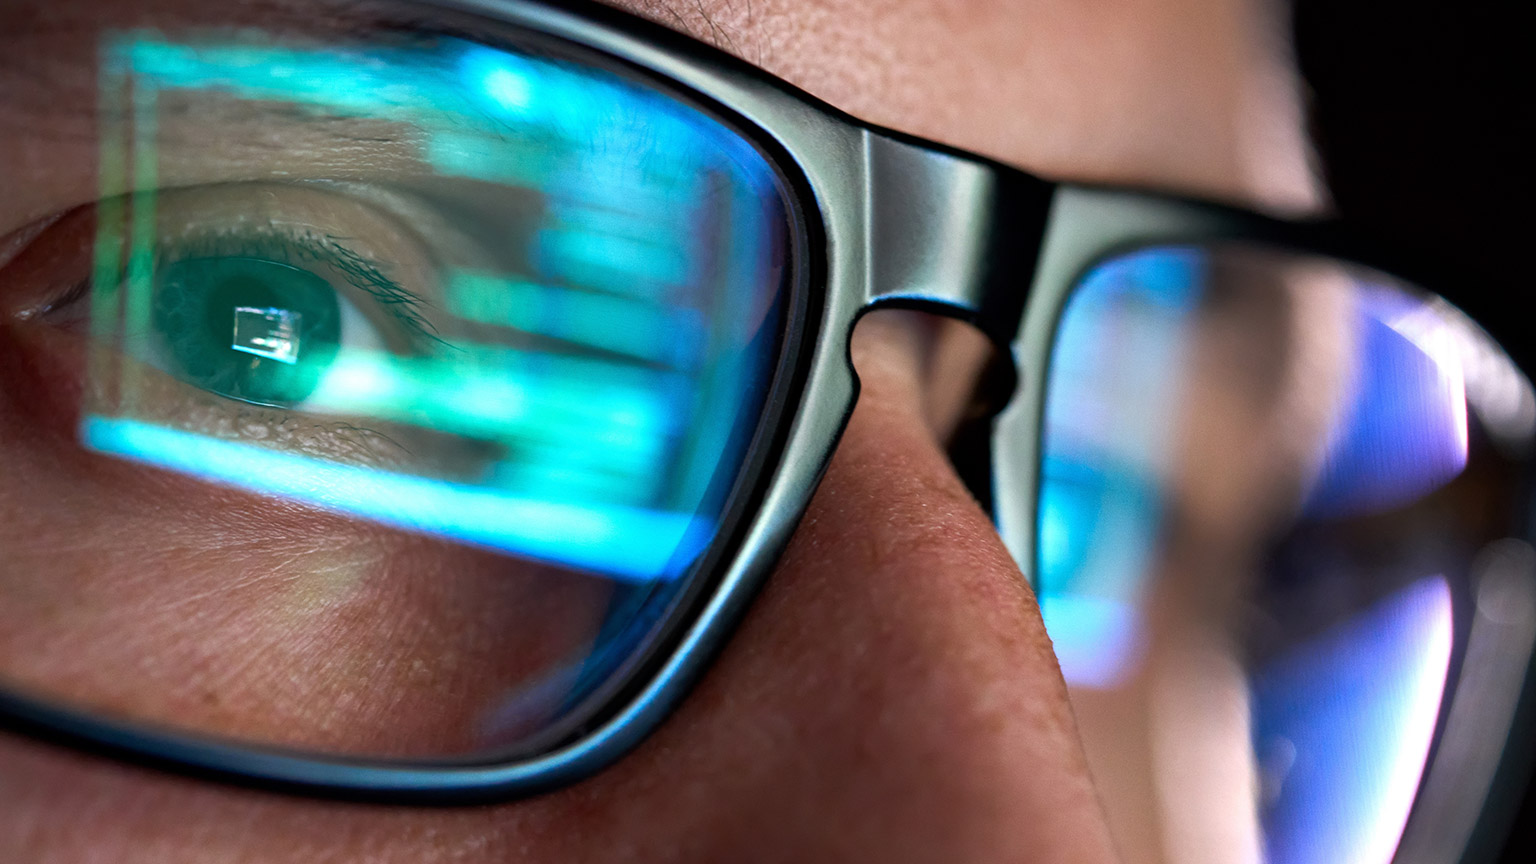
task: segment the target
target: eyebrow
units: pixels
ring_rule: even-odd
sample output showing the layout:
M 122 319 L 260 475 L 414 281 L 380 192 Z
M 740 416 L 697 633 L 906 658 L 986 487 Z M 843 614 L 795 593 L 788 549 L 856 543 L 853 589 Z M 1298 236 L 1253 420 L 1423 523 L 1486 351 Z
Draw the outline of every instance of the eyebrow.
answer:
M 384 4 L 346 0 L 246 0 L 211 13 L 208 6 L 188 0 L 148 0 L 117 3 L 106 0 L 16 0 L 0 5 L 0 129 L 19 129 L 35 136 L 39 127 L 64 126 L 48 134 L 91 137 L 95 120 L 98 53 L 97 44 L 100 34 L 113 30 L 133 29 L 235 27 L 258 24 L 271 33 L 301 32 L 310 35 L 358 36 L 400 25 L 399 17 L 387 14 Z
M 0 200 L 0 237 L 46 214 L 98 199 L 102 190 L 95 176 L 101 131 L 101 37 L 113 31 L 188 32 L 237 29 L 257 21 L 268 34 L 352 38 L 401 29 L 399 16 L 386 14 L 392 4 L 345 2 L 300 3 L 296 0 L 255 0 L 215 12 L 187 0 L 146 0 L 115 5 L 103 0 L 20 0 L 15 5 L 0 2 L 0 188 L 16 191 Z M 344 123 L 330 123 L 325 138 L 342 148 L 383 144 L 378 129 L 362 130 Z
M 30 180 L 33 194 L 13 198 L 0 218 L 0 234 L 53 210 L 95 199 L 102 188 L 72 189 L 71 176 L 83 176 L 82 159 L 94 162 L 102 115 L 100 35 L 113 31 L 152 30 L 143 25 L 158 25 L 171 35 L 260 24 L 263 31 L 280 39 L 289 36 L 335 38 L 343 42 L 384 35 L 449 35 L 485 43 L 485 34 L 477 34 L 473 16 L 461 18 L 449 12 L 442 21 L 404 3 L 340 0 L 306 3 L 301 0 L 250 0 L 231 8 L 212 11 L 189 0 L 143 0 L 111 6 L 103 0 L 21 0 L 0 10 L 0 129 L 12 132 L 0 135 L 0 179 Z M 637 0 L 628 6 L 674 20 L 679 29 L 697 33 L 701 19 L 711 28 L 704 38 L 741 47 L 716 21 L 703 0 Z M 312 119 L 304 126 L 340 148 L 376 145 L 391 146 L 395 131 L 340 122 L 317 124 Z M 243 141 L 252 151 L 259 150 L 259 140 Z
M 634 0 L 621 8 L 636 14 L 646 17 L 754 63 L 761 65 L 765 55 L 767 43 L 760 28 L 756 27 L 752 0 L 742 0 L 745 16 L 744 26 L 723 21 L 710 7 L 719 6 L 729 10 L 735 7 L 737 0 Z

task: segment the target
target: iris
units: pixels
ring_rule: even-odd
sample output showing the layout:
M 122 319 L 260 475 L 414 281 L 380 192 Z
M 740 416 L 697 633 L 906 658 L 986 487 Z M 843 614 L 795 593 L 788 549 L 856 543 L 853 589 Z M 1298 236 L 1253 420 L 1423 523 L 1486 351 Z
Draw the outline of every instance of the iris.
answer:
M 153 307 L 154 328 L 166 351 L 171 373 L 193 385 L 233 399 L 282 407 L 297 405 L 312 393 L 337 354 L 340 337 L 340 309 L 335 290 L 325 279 L 305 270 L 260 258 L 218 257 L 180 260 L 162 267 L 157 275 Z

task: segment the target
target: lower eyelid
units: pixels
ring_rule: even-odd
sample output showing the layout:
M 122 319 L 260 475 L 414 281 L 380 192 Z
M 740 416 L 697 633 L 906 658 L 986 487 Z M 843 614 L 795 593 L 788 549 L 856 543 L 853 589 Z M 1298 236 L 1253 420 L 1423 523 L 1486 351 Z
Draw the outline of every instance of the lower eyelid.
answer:
M 396 467 L 409 458 L 409 448 L 385 432 L 374 431 L 347 418 L 321 418 L 287 409 L 245 403 L 207 392 L 160 370 L 145 367 L 141 376 L 134 406 L 135 416 L 169 429 L 192 432 L 224 440 L 253 442 L 299 455 L 371 467 Z
M 167 429 L 190 432 L 221 440 L 252 443 L 288 454 L 316 459 L 323 462 L 414 474 L 471 479 L 504 455 L 498 446 L 487 444 L 477 449 L 472 442 L 451 433 L 440 433 L 425 427 L 364 416 L 307 413 L 303 405 L 286 408 L 258 405 L 235 400 L 205 391 L 158 370 L 153 370 L 153 384 L 143 391 L 135 412 L 138 419 L 148 420 Z

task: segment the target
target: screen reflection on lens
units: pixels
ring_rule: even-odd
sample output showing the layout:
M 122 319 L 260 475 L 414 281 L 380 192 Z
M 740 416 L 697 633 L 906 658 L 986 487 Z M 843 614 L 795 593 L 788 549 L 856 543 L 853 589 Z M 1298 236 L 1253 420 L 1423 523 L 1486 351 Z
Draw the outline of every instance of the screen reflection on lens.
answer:
M 86 219 L 62 219 L 36 241 L 66 250 L 94 249 L 94 261 L 56 257 L 92 277 L 25 325 L 30 364 L 68 378 L 26 422 L 72 418 L 47 456 L 6 454 L 27 464 L 54 465 L 31 516 L 80 538 L 63 552 L 26 539 L 8 550 L 0 615 L 0 678 L 8 688 L 101 716 L 315 753 L 459 760 L 545 750 L 583 723 L 654 643 L 721 527 L 776 370 L 791 254 L 786 200 L 776 170 L 746 137 L 688 100 L 547 37 L 499 48 L 445 36 L 283 37 L 253 31 L 141 32 L 101 34 L 100 201 Z
M 1207 247 L 1151 247 L 1104 260 L 1082 276 L 1058 323 L 1046 394 L 1036 560 L 1041 607 L 1072 694 L 1099 787 L 1132 861 L 1283 863 L 1391 860 L 1418 787 L 1455 668 L 1459 607 L 1475 589 L 1474 560 L 1515 529 L 1523 463 L 1531 440 L 1531 387 L 1482 332 L 1442 301 L 1370 271 L 1299 254 L 1233 244 Z

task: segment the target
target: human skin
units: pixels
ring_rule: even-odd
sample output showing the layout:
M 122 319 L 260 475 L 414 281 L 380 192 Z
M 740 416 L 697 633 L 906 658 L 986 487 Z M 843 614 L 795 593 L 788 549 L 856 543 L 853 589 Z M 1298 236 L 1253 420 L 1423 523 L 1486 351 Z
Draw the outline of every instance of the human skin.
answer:
M 459 810 L 384 808 L 270 796 L 135 769 L 14 738 L 0 742 L 0 859 L 32 862 L 323 861 L 965 861 L 1108 862 L 1117 858 L 1085 761 L 1062 680 L 1027 583 L 943 455 L 957 409 L 954 365 L 937 363 L 958 342 L 965 357 L 977 355 L 975 336 L 915 314 L 879 314 L 860 324 L 852 351 L 863 390 L 847 431 L 792 543 L 738 633 L 680 709 L 633 753 L 588 781 L 525 802 Z M 987 154 L 1048 176 L 1178 188 L 1258 205 L 1304 208 L 1312 194 L 1270 10 L 1232 0 L 1124 0 L 1092 5 L 1065 0 L 859 3 L 635 3 L 631 9 L 741 55 L 864 119 Z M 29 51 L 68 61 L 69 25 L 109 16 L 132 20 L 131 5 L 71 0 L 1 10 L 0 118 L 10 127 L 0 145 L 9 185 L 0 204 L 0 236 L 73 201 L 44 189 L 68 187 L 89 153 L 69 158 L 63 105 L 90 106 L 89 76 L 25 80 Z M 24 134 L 57 123 L 60 138 Z

